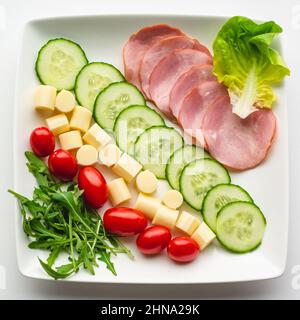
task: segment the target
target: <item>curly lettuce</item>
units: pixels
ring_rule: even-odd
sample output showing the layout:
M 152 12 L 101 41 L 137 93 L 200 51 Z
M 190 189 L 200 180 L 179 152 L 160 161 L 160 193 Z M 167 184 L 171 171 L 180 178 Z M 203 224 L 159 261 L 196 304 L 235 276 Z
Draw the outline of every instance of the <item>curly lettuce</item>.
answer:
M 279 53 L 274 49 L 270 47 L 274 37 L 278 34 L 282 32 L 282 28 L 273 21 L 258 24 L 248 18 L 239 16 L 235 16 L 230 19 L 223 25 L 216 38 L 213 45 L 214 57 L 214 72 L 220 82 L 227 86 L 233 108 L 233 112 L 242 118 L 246 118 L 250 114 L 260 108 L 272 108 L 272 104 L 277 99 L 270 85 L 280 83 L 284 77 L 290 74 L 290 71 L 283 61 Z

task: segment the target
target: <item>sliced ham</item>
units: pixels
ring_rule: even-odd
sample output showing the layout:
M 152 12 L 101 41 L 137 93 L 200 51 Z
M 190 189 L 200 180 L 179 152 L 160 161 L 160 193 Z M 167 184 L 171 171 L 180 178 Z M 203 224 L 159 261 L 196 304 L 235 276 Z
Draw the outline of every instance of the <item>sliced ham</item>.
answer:
M 169 106 L 169 99 L 171 91 L 179 77 L 186 72 L 193 66 L 198 65 L 210 64 L 212 61 L 211 57 L 204 53 L 200 51 L 192 49 L 185 49 L 181 50 L 177 50 L 167 56 L 156 66 L 151 75 L 150 80 L 149 93 L 152 100 L 161 111 L 170 117 L 171 113 Z
M 177 119 L 184 99 L 189 92 L 190 92 L 192 88 L 197 87 L 206 81 L 216 80 L 216 77 L 213 75 L 212 70 L 213 66 L 210 64 L 205 65 L 197 65 L 193 67 L 188 71 L 181 76 L 176 82 L 170 94 L 170 101 L 169 105 L 173 115 Z
M 156 42 L 148 49 L 144 55 L 140 66 L 139 73 L 141 87 L 146 97 L 149 97 L 149 82 L 150 76 L 152 72 L 158 63 L 166 56 L 174 51 L 174 50 L 190 48 L 191 49 L 195 49 L 203 52 L 210 56 L 211 56 L 209 50 L 196 39 L 192 39 L 186 36 L 174 36 L 172 37 L 164 38 L 161 40 Z
M 203 120 L 203 127 L 204 137 L 210 153 L 214 158 L 229 168 L 237 170 L 244 170 L 252 168 L 261 163 L 265 158 L 271 145 L 276 129 L 276 119 L 274 114 L 271 110 L 265 109 L 261 109 L 253 113 L 244 120 L 232 113 L 232 107 L 228 98 L 221 98 L 214 106 L 207 111 Z
M 173 36 L 178 35 L 184 35 L 178 28 L 173 27 L 166 24 L 158 24 L 156 25 L 150 26 L 143 28 L 136 33 L 131 36 L 125 45 L 123 49 L 123 58 L 125 73 L 125 77 L 127 81 L 134 84 L 140 88 L 139 76 L 139 72 L 140 64 L 146 51 L 151 46 L 157 41 L 165 37 Z
M 223 97 L 227 98 L 228 94 L 226 88 L 215 80 L 204 82 L 200 85 L 190 91 L 190 92 L 183 100 L 178 119 L 179 123 L 185 131 L 187 133 L 196 139 L 201 145 L 205 147 L 205 142 L 203 137 L 202 126 L 203 119 L 208 109 L 219 99 Z

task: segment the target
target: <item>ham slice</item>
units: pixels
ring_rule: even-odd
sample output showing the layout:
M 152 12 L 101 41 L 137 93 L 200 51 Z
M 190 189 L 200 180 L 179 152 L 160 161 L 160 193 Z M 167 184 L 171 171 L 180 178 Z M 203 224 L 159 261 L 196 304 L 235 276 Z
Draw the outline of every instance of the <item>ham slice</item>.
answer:
M 267 109 L 260 109 L 243 119 L 232 113 L 232 108 L 227 90 L 223 85 L 218 83 L 216 78 L 213 74 L 212 58 L 208 49 L 196 40 L 190 38 L 177 28 L 164 24 L 160 24 L 146 27 L 131 36 L 123 48 L 123 58 L 126 80 L 134 84 L 143 91 L 146 97 L 152 100 L 161 111 L 170 118 L 174 117 L 184 130 L 197 140 L 214 158 L 227 167 L 236 170 L 245 170 L 255 167 L 265 159 L 271 146 L 276 130 L 276 118 L 273 112 Z
M 171 91 L 180 76 L 186 72 L 195 65 L 199 65 L 210 64 L 212 61 L 211 57 L 204 53 L 200 51 L 192 49 L 184 49 L 182 50 L 177 50 L 167 56 L 156 66 L 151 75 L 150 80 L 149 93 L 152 100 L 161 111 L 170 117 L 171 115 L 171 111 L 169 107 L 169 99 Z
M 158 24 L 156 25 L 150 26 L 143 28 L 136 33 L 131 36 L 125 45 L 123 49 L 123 58 L 125 73 L 125 77 L 127 81 L 134 84 L 140 88 L 139 74 L 139 70 L 141 62 L 146 51 L 157 41 L 165 37 L 173 36 L 178 35 L 184 35 L 178 28 L 173 27 L 166 24 Z
M 206 144 L 211 155 L 217 160 L 229 168 L 237 170 L 244 170 L 252 168 L 261 163 L 265 158 L 271 145 L 276 129 L 276 119 L 274 114 L 271 110 L 265 109 L 261 109 L 251 114 L 245 120 L 232 113 L 232 107 L 228 98 L 222 98 L 211 108 L 207 111 L 203 120 L 203 131 Z
M 211 55 L 208 49 L 198 41 L 190 38 L 186 36 L 175 36 L 171 37 L 165 38 L 155 43 L 148 49 L 144 55 L 139 71 L 139 75 L 140 79 L 141 87 L 145 95 L 145 96 L 149 97 L 149 80 L 152 72 L 158 63 L 166 56 L 174 51 L 174 50 L 190 48 L 191 49 L 195 49 L 203 52 L 210 56 Z
M 208 109 L 219 99 L 223 97 L 228 97 L 228 94 L 226 88 L 215 80 L 213 81 L 207 81 L 203 83 L 197 87 L 191 90 L 190 92 L 183 100 L 178 119 L 179 123 L 185 131 L 187 133 L 193 137 L 205 148 L 205 142 L 203 137 L 202 126 L 203 119 Z
M 170 101 L 169 105 L 173 115 L 177 120 L 184 99 L 189 92 L 190 92 L 192 88 L 197 87 L 206 81 L 216 80 L 216 77 L 213 75 L 212 70 L 213 66 L 210 64 L 205 65 L 197 65 L 193 67 L 179 78 L 173 88 L 170 94 Z

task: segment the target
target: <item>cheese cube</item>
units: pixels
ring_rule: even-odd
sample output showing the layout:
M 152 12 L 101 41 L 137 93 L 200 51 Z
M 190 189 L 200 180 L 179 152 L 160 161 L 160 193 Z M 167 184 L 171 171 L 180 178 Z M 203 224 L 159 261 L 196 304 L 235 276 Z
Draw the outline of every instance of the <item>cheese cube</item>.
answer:
M 123 153 L 123 154 L 118 161 L 112 168 L 112 171 L 116 174 L 123 178 L 126 182 L 130 182 L 141 170 L 142 169 L 142 165 L 126 153 Z
M 146 195 L 142 193 L 140 193 L 136 201 L 134 208 L 142 212 L 151 220 L 153 219 L 158 209 L 161 204 L 161 200 L 157 198 Z
M 71 129 L 74 129 L 79 130 L 83 132 L 86 132 L 89 128 L 92 117 L 92 113 L 86 108 L 80 106 L 76 106 L 73 111 L 72 116 L 70 121 L 70 125 Z
M 41 85 L 36 88 L 35 95 L 35 108 L 39 110 L 52 111 L 54 111 L 55 106 L 56 92 L 57 91 L 55 87 L 47 85 Z
M 146 170 L 139 173 L 136 179 L 136 185 L 139 191 L 148 194 L 150 194 L 156 191 L 157 189 L 157 179 L 155 175 L 150 171 L 148 170 Z
M 108 144 L 101 148 L 98 155 L 99 159 L 100 162 L 104 165 L 108 167 L 112 167 L 113 166 L 117 163 L 120 158 L 122 154 L 122 151 L 114 144 Z
M 62 149 L 67 150 L 72 150 L 80 148 L 83 145 L 80 133 L 80 131 L 76 130 L 72 131 L 70 131 L 59 135 L 59 141 Z
M 197 228 L 198 228 L 200 224 L 200 220 L 191 214 L 185 211 L 182 211 L 176 223 L 176 227 L 180 230 L 188 234 L 188 235 L 192 235 Z
M 206 223 L 202 222 L 192 235 L 191 237 L 197 242 L 200 247 L 201 250 L 203 250 L 207 245 L 211 243 L 216 236 L 213 232 L 207 225 Z
M 153 224 L 159 225 L 167 227 L 171 229 L 174 228 L 175 225 L 179 215 L 179 211 L 167 207 L 163 205 L 160 205 L 158 208 L 153 220 Z
M 113 180 L 107 184 L 109 195 L 110 200 L 113 206 L 116 206 L 132 198 L 129 190 L 123 178 L 119 178 L 114 180 Z
M 63 113 L 67 113 L 72 111 L 74 108 L 76 103 L 75 98 L 73 93 L 69 91 L 63 89 L 58 93 L 56 97 L 55 106 L 57 110 Z
M 65 114 L 59 114 L 46 119 L 46 123 L 49 129 L 54 135 L 58 135 L 65 132 L 69 131 L 70 128 L 68 119 Z
M 86 166 L 94 165 L 96 163 L 97 159 L 97 152 L 96 148 L 90 145 L 82 145 L 78 150 L 76 154 L 76 158 L 79 165 Z
M 182 205 L 183 201 L 183 197 L 181 193 L 179 191 L 175 190 L 168 190 L 164 195 L 162 201 L 166 206 L 172 209 L 176 209 L 178 208 Z
M 92 145 L 98 150 L 110 142 L 112 138 L 97 124 L 95 123 L 96 124 L 92 125 L 84 135 L 83 138 L 84 141 L 89 144 Z

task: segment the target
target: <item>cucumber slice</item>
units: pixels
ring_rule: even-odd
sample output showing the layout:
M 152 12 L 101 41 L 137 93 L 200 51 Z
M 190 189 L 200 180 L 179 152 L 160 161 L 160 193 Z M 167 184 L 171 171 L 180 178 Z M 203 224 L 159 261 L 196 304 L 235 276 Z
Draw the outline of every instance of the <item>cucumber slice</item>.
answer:
M 247 202 L 234 202 L 226 205 L 219 212 L 217 218 L 216 230 L 217 238 L 224 247 L 233 252 L 240 253 L 244 253 L 249 252 L 257 248 L 261 244 L 266 226 L 266 220 L 262 212 L 255 204 Z
M 123 82 L 112 83 L 99 93 L 95 101 L 94 108 L 94 118 L 97 123 L 104 129 L 113 130 L 115 120 L 120 112 L 126 108 L 131 105 L 145 105 L 145 100 L 143 96 L 140 92 L 135 86 L 125 81 Z
M 124 80 L 124 78 L 120 71 L 110 64 L 102 62 L 93 62 L 84 66 L 80 71 L 77 76 L 75 84 L 75 92 L 76 98 L 80 105 L 85 107 L 92 111 L 96 97 L 102 90 L 110 84 L 115 82 L 119 82 Z
M 130 155 L 134 155 L 134 144 L 137 138 L 144 130 L 149 128 L 153 126 L 164 126 L 165 123 L 162 117 L 155 111 L 147 106 L 131 106 L 121 111 L 116 119 L 114 126 L 114 132 L 117 144 L 121 150 L 130 154 Z
M 59 90 L 65 89 L 71 91 L 74 87 L 77 74 L 88 61 L 84 52 L 78 44 L 68 39 L 58 38 L 60 39 L 53 39 L 48 41 L 39 51 L 35 66 L 36 73 L 41 83 L 54 86 Z
M 227 170 L 219 163 L 213 159 L 198 159 L 193 161 L 184 167 L 180 177 L 180 190 L 182 194 L 185 201 L 193 208 L 197 210 L 201 210 L 204 197 L 209 190 L 213 187 L 218 184 L 225 183 L 230 183 L 230 177 Z
M 233 202 L 240 201 L 253 202 L 253 200 L 249 194 L 244 189 L 237 185 L 229 184 L 219 184 L 208 191 L 203 201 L 202 210 L 203 219 L 215 233 L 216 231 L 216 225 L 217 215 L 218 211 L 227 204 Z
M 209 154 L 203 149 L 194 145 L 185 145 L 180 149 L 176 150 L 171 156 L 167 164 L 166 169 L 166 177 L 171 187 L 176 190 L 180 190 L 180 186 L 179 182 L 181 173 L 185 166 L 189 163 L 197 159 L 206 158 L 211 158 Z
M 145 170 L 147 169 L 154 173 L 158 179 L 165 179 L 165 170 L 167 162 L 171 154 L 176 150 L 183 146 L 183 139 L 179 133 L 175 129 L 163 126 L 155 126 L 145 130 L 137 139 L 135 143 L 134 152 L 137 161 L 139 161 L 143 166 Z

